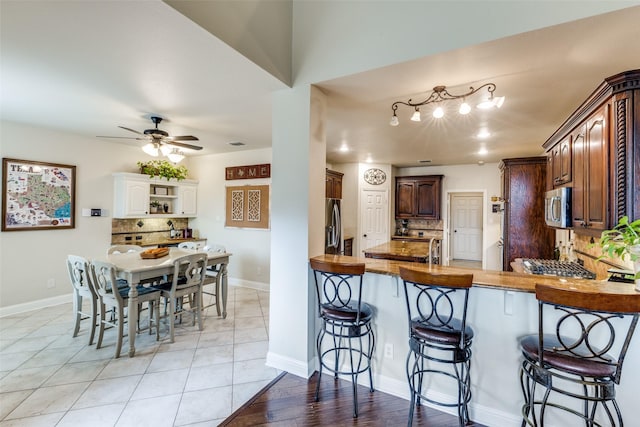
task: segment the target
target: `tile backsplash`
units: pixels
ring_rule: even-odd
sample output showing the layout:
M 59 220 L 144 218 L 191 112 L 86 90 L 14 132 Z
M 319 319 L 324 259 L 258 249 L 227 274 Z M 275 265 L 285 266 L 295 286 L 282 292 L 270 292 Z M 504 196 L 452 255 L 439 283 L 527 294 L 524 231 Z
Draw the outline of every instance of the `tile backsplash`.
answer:
M 607 270 L 611 268 L 615 268 L 633 270 L 633 264 L 629 261 L 623 261 L 619 259 L 612 259 L 606 258 L 598 262 L 597 259 L 602 253 L 599 243 L 599 238 L 592 238 L 592 237 L 574 234 L 574 246 L 577 253 L 577 257 L 584 262 L 584 267 L 589 270 L 596 273 L 596 280 L 602 280 L 607 279 L 609 274 Z
M 421 232 L 423 237 L 431 237 L 442 238 L 443 228 L 443 221 L 440 220 L 407 219 L 407 236 L 414 237 L 419 237 Z M 396 219 L 395 224 L 396 227 L 394 231 L 394 235 L 401 235 L 402 224 L 403 220 Z
M 112 219 L 112 235 L 111 244 L 134 244 L 142 246 L 157 244 L 157 242 L 166 240 L 170 238 L 170 220 L 176 230 L 181 230 L 188 227 L 188 218 L 168 218 L 164 217 L 161 218 Z

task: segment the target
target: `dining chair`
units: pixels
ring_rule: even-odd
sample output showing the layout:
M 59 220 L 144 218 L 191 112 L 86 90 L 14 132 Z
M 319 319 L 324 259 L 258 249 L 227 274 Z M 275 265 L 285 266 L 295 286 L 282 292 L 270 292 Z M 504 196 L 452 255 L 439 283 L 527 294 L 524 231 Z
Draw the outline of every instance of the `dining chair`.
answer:
M 190 241 L 186 242 L 181 242 L 178 244 L 178 248 L 183 249 L 197 250 L 199 245 L 195 242 Z
M 207 254 L 203 253 L 194 253 L 177 258 L 174 262 L 174 269 L 171 282 L 167 282 L 159 285 L 158 287 L 161 291 L 161 295 L 169 306 L 169 312 L 165 317 L 169 319 L 169 329 L 170 341 L 174 343 L 175 329 L 175 320 L 176 316 L 181 316 L 184 312 L 189 311 L 193 314 L 193 320 L 192 325 L 194 325 L 197 317 L 199 330 L 203 330 L 202 311 L 202 290 L 204 282 L 207 259 Z M 187 310 L 182 302 L 184 296 L 189 297 L 189 309 Z
M 116 276 L 116 268 L 112 263 L 97 261 L 93 261 L 91 265 L 91 282 L 94 289 L 100 300 L 100 309 L 101 317 L 98 340 L 96 348 L 101 348 L 105 326 L 118 327 L 115 358 L 119 358 L 122 345 L 122 341 L 124 334 L 124 324 L 126 320 L 125 309 L 128 305 L 129 294 L 130 286 L 122 287 L 118 286 Z M 138 297 L 138 304 L 140 305 L 147 301 L 149 305 L 149 333 L 151 335 L 152 323 L 155 323 L 156 331 L 156 340 L 159 340 L 159 313 L 160 297 L 161 293 L 159 289 L 149 286 L 137 285 Z M 106 312 L 107 307 L 113 308 L 115 316 L 111 319 L 107 319 Z M 155 312 L 155 320 L 153 317 Z
M 107 254 L 120 253 L 136 252 L 140 252 L 144 249 L 140 246 L 136 245 L 113 245 L 108 248 L 107 253 Z
M 73 337 L 77 336 L 79 332 L 81 320 L 91 319 L 91 327 L 89 339 L 89 345 L 92 345 L 95 335 L 95 330 L 98 325 L 97 316 L 97 304 L 98 298 L 90 284 L 89 273 L 89 263 L 87 259 L 83 257 L 74 255 L 68 255 L 67 260 L 67 265 L 69 277 L 73 288 L 73 311 L 75 320 Z M 89 298 L 91 311 L 87 313 L 83 311 L 83 298 Z
M 213 265 L 208 265 L 205 272 L 207 279 L 206 285 L 214 284 L 214 292 L 208 291 L 206 287 L 202 291 L 203 295 L 208 295 L 213 297 L 214 302 L 205 306 L 203 303 L 203 310 L 215 305 L 216 307 L 218 317 L 222 314 L 220 302 L 221 290 L 221 283 L 222 277 L 220 276 L 222 268 L 222 264 L 215 264 Z M 226 253 L 226 247 L 217 243 L 212 245 L 203 247 L 203 251 L 209 253 Z

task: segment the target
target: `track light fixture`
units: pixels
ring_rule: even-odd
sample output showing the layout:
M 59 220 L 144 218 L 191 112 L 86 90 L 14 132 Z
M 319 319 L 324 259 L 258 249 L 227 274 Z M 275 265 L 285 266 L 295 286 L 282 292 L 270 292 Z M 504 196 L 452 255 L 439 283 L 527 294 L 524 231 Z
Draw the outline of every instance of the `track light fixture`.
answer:
M 500 108 L 504 102 L 504 96 L 500 97 L 495 97 L 494 92 L 497 86 L 493 83 L 487 83 L 477 88 L 470 87 L 468 92 L 458 95 L 454 95 L 448 92 L 445 86 L 436 86 L 428 97 L 423 101 L 419 102 L 415 102 L 410 99 L 406 102 L 402 101 L 397 101 L 392 104 L 392 108 L 393 114 L 390 123 L 391 126 L 399 126 L 399 121 L 397 114 L 398 105 L 405 105 L 413 108 L 414 112 L 410 119 L 413 121 L 421 121 L 420 107 L 433 103 L 436 105 L 432 113 L 434 118 L 439 118 L 443 117 L 445 112 L 441 103 L 445 101 L 462 99 L 458 112 L 462 115 L 468 114 L 471 110 L 471 106 L 466 102 L 467 98 L 477 93 L 483 89 L 487 91 L 486 95 L 476 107 L 482 109 L 487 109 L 495 107 Z

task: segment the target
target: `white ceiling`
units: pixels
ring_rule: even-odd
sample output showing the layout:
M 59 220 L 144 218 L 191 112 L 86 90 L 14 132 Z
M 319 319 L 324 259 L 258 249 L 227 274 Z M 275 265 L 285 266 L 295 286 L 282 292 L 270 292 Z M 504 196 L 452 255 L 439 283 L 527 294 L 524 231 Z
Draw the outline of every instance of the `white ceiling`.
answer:
M 243 141 L 247 150 L 271 146 L 271 93 L 287 86 L 161 1 L 128 2 L 1 2 L 1 119 L 70 132 L 94 138 L 98 135 L 136 136 L 116 126 L 123 126 L 141 131 L 153 126 L 148 116 L 156 114 L 167 119 L 159 127 L 174 135 L 196 135 L 204 149 L 196 154 L 211 154 L 239 150 L 228 142 Z M 540 154 L 542 144 L 606 76 L 640 67 L 640 7 L 635 7 L 358 74 L 317 84 L 328 96 L 327 159 L 332 163 L 372 161 L 397 165 L 417 165 L 419 160 L 431 159 L 433 164 L 463 164 Z M 496 95 L 507 97 L 502 109 L 485 113 L 477 110 L 462 118 L 453 111 L 437 124 L 424 112 L 421 124 L 408 121 L 411 111 L 405 107 L 397 110 L 401 123 L 397 128 L 389 126 L 392 102 L 425 97 L 435 85 L 446 85 L 454 95 L 488 82 L 497 84 Z M 474 136 L 482 125 L 493 134 L 483 142 Z M 109 142 L 141 145 L 141 141 L 109 138 Z M 351 149 L 346 154 L 338 151 L 343 143 Z M 477 153 L 482 146 L 489 151 L 484 157 Z

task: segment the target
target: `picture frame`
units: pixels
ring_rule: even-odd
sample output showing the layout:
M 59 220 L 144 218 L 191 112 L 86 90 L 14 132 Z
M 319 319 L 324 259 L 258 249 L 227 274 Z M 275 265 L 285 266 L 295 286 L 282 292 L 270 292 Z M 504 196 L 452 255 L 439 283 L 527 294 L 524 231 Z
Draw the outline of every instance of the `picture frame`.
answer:
M 75 197 L 76 166 L 72 165 L 8 158 L 2 158 L 2 214 L 1 231 L 17 231 L 59 229 L 75 229 L 75 212 L 76 208 Z

